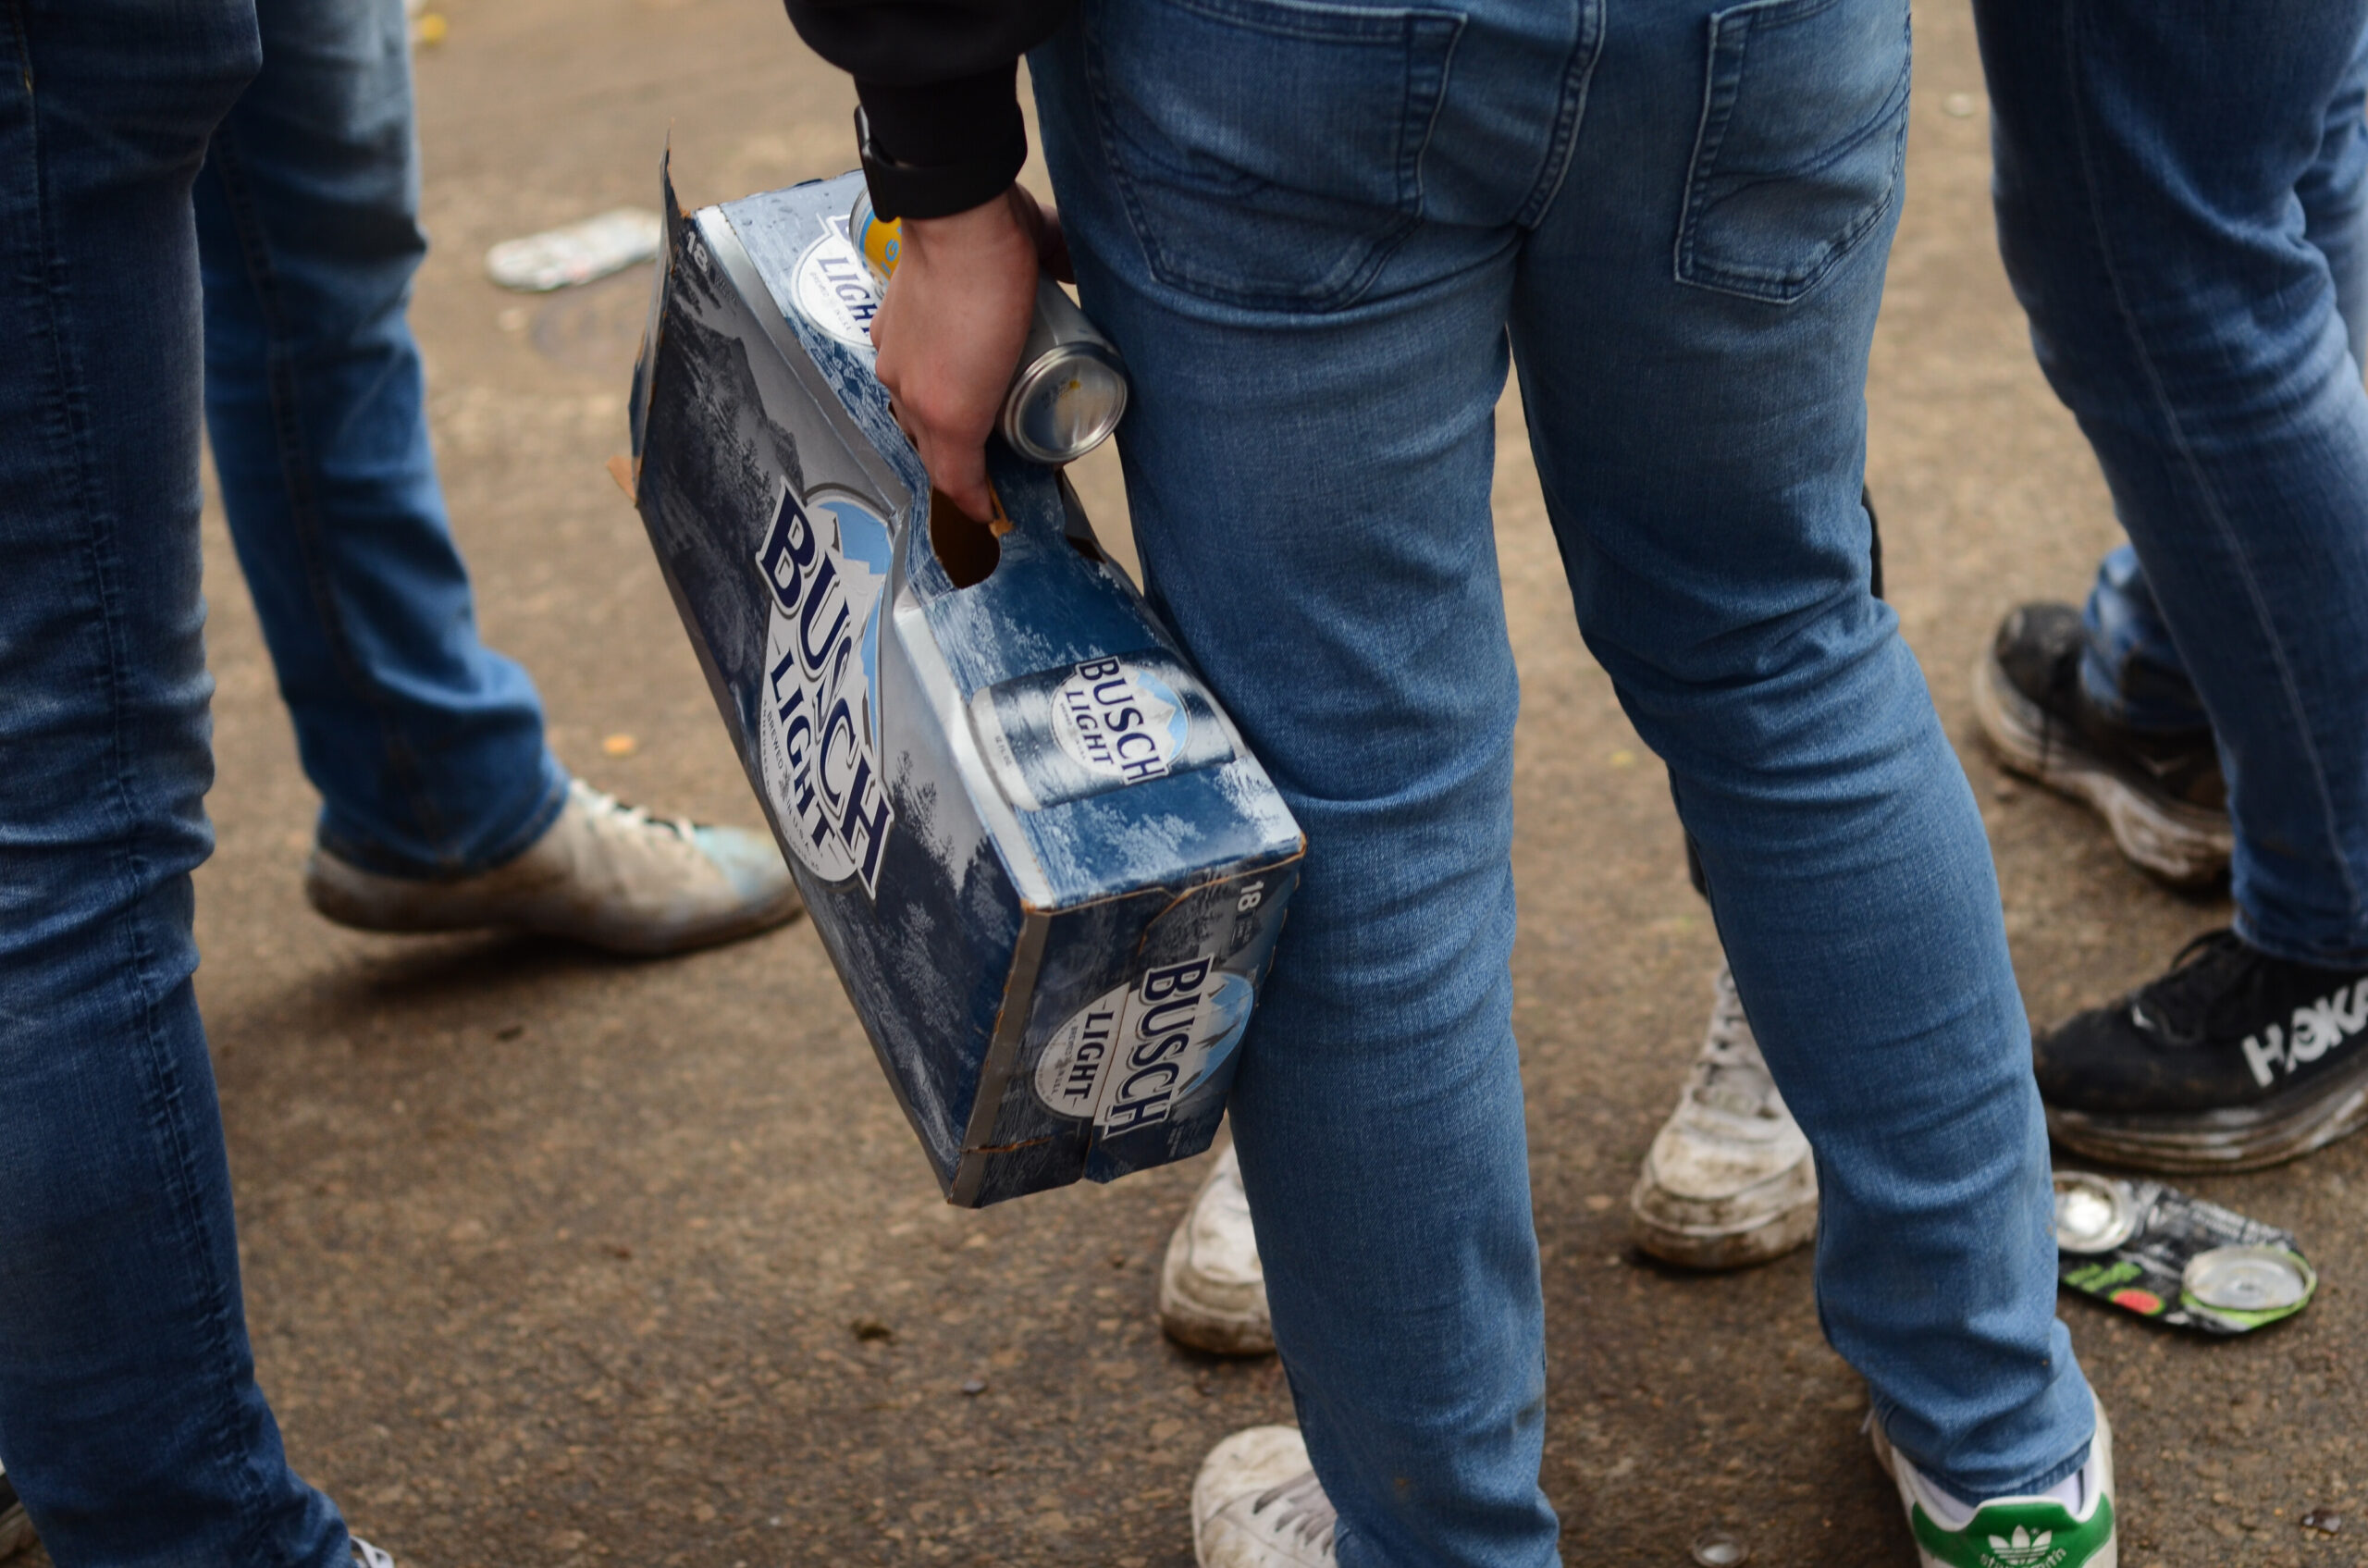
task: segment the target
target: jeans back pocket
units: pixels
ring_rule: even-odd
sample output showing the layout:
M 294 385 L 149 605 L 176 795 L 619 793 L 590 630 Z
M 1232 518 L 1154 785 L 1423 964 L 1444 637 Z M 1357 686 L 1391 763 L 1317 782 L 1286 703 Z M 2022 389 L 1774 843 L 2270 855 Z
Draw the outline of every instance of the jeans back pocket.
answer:
M 1422 215 L 1422 162 L 1464 18 L 1448 9 L 1321 4 L 1312 0 L 1089 0 L 1084 15 L 1088 77 L 1107 155 L 1131 225 L 1153 275 L 1172 286 L 1220 302 L 1262 309 L 1337 309 L 1353 302 Z
M 1755 0 L 1711 14 L 1704 105 L 1676 245 L 1676 275 L 1684 282 L 1783 304 L 1804 297 L 1878 226 L 1893 206 L 1903 172 L 1911 56 L 1907 8 L 1903 0 Z

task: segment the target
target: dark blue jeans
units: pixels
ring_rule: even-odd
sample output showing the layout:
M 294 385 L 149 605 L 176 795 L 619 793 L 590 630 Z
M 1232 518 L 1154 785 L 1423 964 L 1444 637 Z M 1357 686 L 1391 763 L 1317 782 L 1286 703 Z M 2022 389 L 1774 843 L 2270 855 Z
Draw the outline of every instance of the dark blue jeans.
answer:
M 2085 687 L 2110 710 L 2144 727 L 2213 725 L 2229 785 L 2239 931 L 2276 956 L 2333 966 L 2368 962 L 2368 404 L 2360 353 L 2368 327 L 2368 0 L 2266 0 L 2238 6 L 2151 0 L 1976 0 L 1983 57 L 1992 93 L 2000 241 L 2043 369 L 2092 442 L 2132 548 L 2107 557 L 2090 597 Z
M 198 547 L 201 290 L 191 194 L 212 133 L 257 69 L 261 50 L 252 0 L 0 0 L 0 536 L 10 578 L 0 605 L 0 1456 L 60 1564 L 325 1566 L 345 1556 L 347 1533 L 334 1507 L 289 1471 L 247 1349 L 223 1134 L 192 987 L 191 871 L 212 846 L 201 797 L 212 781 Z
M 195 195 L 204 303 L 206 415 L 230 530 L 294 723 L 304 769 L 324 797 L 320 839 L 345 858 L 397 876 L 465 872 L 500 863 L 531 845 L 561 810 L 567 777 L 545 748 L 543 711 L 526 672 L 478 640 L 466 571 L 450 537 L 425 418 L 422 363 L 405 317 L 413 275 L 425 252 L 406 25 L 401 0 L 253 0 L 263 41 L 263 69 L 216 131 Z

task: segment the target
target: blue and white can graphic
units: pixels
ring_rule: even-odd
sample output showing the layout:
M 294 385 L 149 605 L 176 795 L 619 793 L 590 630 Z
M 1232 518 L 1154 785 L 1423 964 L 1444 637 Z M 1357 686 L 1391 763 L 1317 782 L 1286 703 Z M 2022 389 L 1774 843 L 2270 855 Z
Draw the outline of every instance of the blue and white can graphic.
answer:
M 970 715 L 980 750 L 1007 796 L 1021 809 L 1033 810 L 1231 760 L 1237 750 L 1231 731 L 1190 670 L 1161 649 L 1097 658 L 988 687 L 974 695 Z
M 1215 956 L 1204 954 L 1182 962 L 1154 967 L 1078 1012 L 1049 1041 L 1036 1062 L 1035 1085 L 1039 1099 L 1057 1114 L 1089 1121 L 1106 1134 L 1116 1135 L 1165 1123 L 1202 1088 L 1222 1079 L 1247 1026 L 1256 998 L 1251 976 L 1218 967 Z

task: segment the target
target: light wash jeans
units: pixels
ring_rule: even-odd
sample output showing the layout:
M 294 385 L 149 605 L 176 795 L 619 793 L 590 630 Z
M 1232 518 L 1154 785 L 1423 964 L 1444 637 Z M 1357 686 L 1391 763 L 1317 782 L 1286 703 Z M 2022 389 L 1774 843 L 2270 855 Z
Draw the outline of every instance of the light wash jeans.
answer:
M 2109 710 L 2143 728 L 2213 728 L 2229 788 L 2238 931 L 2253 945 L 2285 958 L 2343 968 L 2368 963 L 2368 398 L 2361 372 L 2368 319 L 2368 11 L 2364 0 L 2267 0 L 2239 6 L 2166 6 L 2149 0 L 1976 0 L 1992 102 L 2000 242 L 2043 368 L 2095 448 L 2130 544 L 2105 558 L 2089 600 L 2084 688 Z
M 10 574 L 0 608 L 0 1456 L 60 1568 L 343 1568 L 351 1554 L 337 1508 L 291 1473 L 252 1369 L 221 1124 L 194 993 L 191 872 L 213 846 L 201 799 L 213 780 L 198 528 L 201 365 L 230 518 L 335 846 L 384 870 L 424 873 L 490 864 L 527 845 L 559 809 L 565 781 L 543 750 L 540 714 L 524 673 L 481 648 L 437 495 L 403 303 L 421 245 L 401 0 L 0 0 L 0 541 Z
M 1901 182 L 1910 52 L 1905 0 L 1483 0 L 1409 6 L 1300 0 L 1089 0 L 1031 61 L 1047 155 L 1088 309 L 1126 354 L 1136 399 L 1119 438 L 1149 586 L 1299 815 L 1312 847 L 1267 994 L 1246 1043 L 1231 1108 L 1284 1358 L 1350 1568 L 1551 1562 L 1558 1527 L 1537 1485 L 1547 1369 L 1517 1057 L 1510 1025 L 1511 747 L 1517 697 L 1492 544 L 1493 409 L 1513 364 L 1583 632 L 1644 738 L 1667 762 L 1758 1036 L 1817 1151 L 1825 1204 L 1816 1266 L 1822 1319 L 1902 1450 L 1951 1488 L 1981 1496 L 2051 1483 L 2086 1457 L 2092 1407 L 2055 1307 L 2048 1155 L 1992 866 L 1976 807 L 1893 614 L 1868 594 L 1869 527 L 1861 504 L 1866 364 Z

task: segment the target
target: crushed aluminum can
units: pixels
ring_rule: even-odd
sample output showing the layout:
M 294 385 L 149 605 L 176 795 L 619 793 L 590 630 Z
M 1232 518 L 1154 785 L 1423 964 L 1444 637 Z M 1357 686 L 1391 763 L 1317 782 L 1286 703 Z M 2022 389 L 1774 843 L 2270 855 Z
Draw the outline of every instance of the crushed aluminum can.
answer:
M 2116 1179 L 2061 1170 L 2055 1176 L 2060 1282 L 2066 1287 L 2155 1322 L 2218 1336 L 2246 1333 L 2301 1311 L 2316 1293 L 2317 1276 L 2289 1233 L 2151 1180 Z M 2127 1219 L 2129 1228 L 2116 1240 L 2105 1241 Z
M 547 292 L 597 279 L 656 257 L 666 229 L 660 214 L 642 208 L 623 207 L 600 214 L 574 224 L 493 245 L 487 253 L 486 265 L 489 278 L 502 288 L 529 292 Z
M 2182 1273 L 2183 1298 L 2213 1312 L 2230 1316 L 2269 1321 L 2299 1309 L 2314 1293 L 2316 1272 L 2298 1255 L 2283 1248 L 2245 1245 L 2216 1248 L 2190 1258 Z
M 2084 1172 L 2065 1172 L 2054 1174 L 2054 1228 L 2060 1250 L 2085 1255 L 2110 1252 L 2127 1241 L 2137 1228 L 2139 1216 L 2128 1186 L 2122 1181 Z

